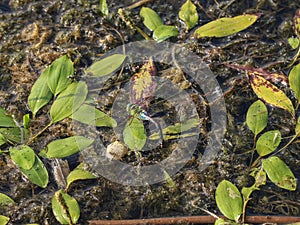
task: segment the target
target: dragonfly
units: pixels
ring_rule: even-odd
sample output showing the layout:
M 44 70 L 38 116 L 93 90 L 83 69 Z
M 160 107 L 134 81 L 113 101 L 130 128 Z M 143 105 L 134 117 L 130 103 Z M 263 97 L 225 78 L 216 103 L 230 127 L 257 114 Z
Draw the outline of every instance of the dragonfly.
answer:
M 127 106 L 127 111 L 132 119 L 135 118 L 144 121 L 148 121 L 154 124 L 159 133 L 161 141 L 161 146 L 163 142 L 163 133 L 160 124 L 150 117 L 146 111 L 154 97 L 155 93 L 156 85 L 154 78 L 157 74 L 157 70 L 151 56 L 148 61 L 142 66 L 140 70 L 131 77 L 130 82 L 130 102 Z

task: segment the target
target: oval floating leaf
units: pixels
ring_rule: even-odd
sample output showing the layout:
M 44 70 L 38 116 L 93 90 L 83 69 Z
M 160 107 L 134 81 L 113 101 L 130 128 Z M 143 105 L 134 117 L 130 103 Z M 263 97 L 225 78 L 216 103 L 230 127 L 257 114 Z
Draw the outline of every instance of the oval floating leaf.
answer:
M 135 118 L 133 118 L 131 122 L 130 119 L 127 123 L 123 132 L 124 143 L 132 150 L 141 150 L 144 146 L 146 142 L 146 135 L 144 127 L 143 122 Z
M 5 225 L 9 222 L 10 218 L 2 215 L 0 215 L 0 223 L 1 225 Z
M 294 116 L 295 113 L 293 105 L 291 101 L 285 94 L 285 93 L 278 88 L 270 82 L 268 81 L 264 78 L 258 75 L 254 72 L 249 72 L 248 74 L 251 85 L 253 90 L 259 98 L 260 98 L 267 103 L 276 107 L 281 108 L 288 111 L 289 112 Z
M 20 169 L 25 176 L 33 183 L 43 188 L 44 188 L 47 186 L 49 178 L 48 176 L 48 172 L 43 163 L 36 155 L 35 158 L 35 162 L 33 166 L 28 170 L 24 169 L 20 167 Z
M 68 175 L 67 180 L 67 188 L 68 190 L 70 186 L 74 181 L 81 180 L 92 179 L 96 178 L 96 176 L 89 172 L 84 170 L 83 165 L 81 164 L 77 167 Z
M 117 122 L 112 118 L 108 115 L 92 106 L 86 104 L 82 104 L 80 108 L 71 115 L 70 118 L 78 121 L 85 124 L 96 126 L 100 126 L 113 127 L 117 126 Z
M 122 54 L 114 54 L 100 60 L 93 63 L 85 72 L 92 75 L 92 77 L 101 77 L 106 76 L 118 70 L 123 63 L 126 57 L 126 55 Z
M 14 147 L 9 150 L 11 158 L 18 166 L 19 167 L 27 170 L 31 169 L 35 162 L 35 154 L 33 150 L 28 146 L 26 145 L 21 145 L 23 146 Z
M 300 64 L 297 64 L 297 65 L 293 67 L 289 74 L 289 81 L 291 89 L 293 90 L 299 102 L 300 100 Z
M 296 179 L 294 175 L 288 166 L 279 158 L 275 156 L 262 160 L 262 166 L 263 168 L 266 172 L 269 178 L 273 183 L 282 188 L 293 191 L 296 190 Z
M 179 34 L 178 29 L 174 26 L 165 25 L 161 25 L 155 29 L 153 33 L 153 39 L 158 42 L 158 43 L 163 41 L 171 37 L 176 36 Z
M 82 136 L 73 136 L 71 137 L 57 140 L 50 142 L 47 146 L 42 152 L 41 154 L 44 155 L 45 153 L 45 157 L 52 158 L 61 158 L 69 156 L 74 154 L 86 148 L 93 143 L 94 140 L 89 139 Z
M 153 31 L 158 27 L 164 24 L 163 23 L 163 22 L 157 13 L 153 10 L 147 7 L 142 7 L 142 9 L 140 11 L 140 15 L 143 19 L 143 22 L 146 27 L 151 31 Z
M 53 95 L 47 83 L 49 71 L 50 71 L 50 67 L 47 67 L 41 74 L 32 87 L 30 94 L 28 98 L 28 105 L 30 109 L 33 114 L 34 119 L 36 114 L 36 113 L 52 99 Z
M 223 180 L 223 181 L 219 183 L 217 187 L 215 196 L 216 198 L 216 202 L 218 207 L 222 213 L 224 215 L 228 218 L 237 222 L 239 218 L 242 213 L 243 204 L 242 202 L 242 198 L 240 193 L 236 186 L 230 182 L 226 180 Z
M 56 96 L 61 92 L 66 89 L 71 82 L 71 81 L 68 77 L 74 73 L 74 69 L 72 61 L 65 55 L 57 59 L 50 65 L 48 71 L 47 69 L 48 75 L 47 84 L 53 94 Z
M 0 193 L 0 207 L 2 207 L 8 205 L 12 203 L 12 204 L 15 203 L 10 197 L 2 193 Z
M 260 156 L 264 156 L 269 154 L 275 150 L 279 145 L 281 141 L 281 134 L 279 130 L 271 130 L 273 131 L 269 131 L 261 135 L 257 141 L 256 145 L 256 149 L 258 153 Z
M 62 92 L 59 95 L 52 105 L 51 109 L 50 110 L 50 115 L 53 123 L 57 122 L 69 116 L 79 108 L 85 100 L 88 92 L 88 90 L 87 86 L 85 82 L 75 82 L 71 84 Z
M 0 109 L 0 127 L 16 127 L 16 125 L 12 116 L 10 114 L 9 116 L 5 109 L 1 108 Z
M 240 15 L 235 17 L 229 18 L 221 18 L 214 21 L 212 21 L 204 25 L 197 29 L 194 33 L 195 36 L 199 38 L 202 37 L 224 37 L 241 31 L 247 28 L 253 24 L 259 17 L 259 15 L 253 14 L 243 14 L 245 15 Z
M 258 100 L 252 104 L 247 111 L 246 120 L 247 125 L 252 132 L 256 135 L 259 133 L 266 127 L 268 119 L 268 112 L 267 108 L 263 102 L 259 100 Z
M 72 197 L 63 191 L 59 189 L 54 195 L 52 199 L 52 210 L 55 217 L 61 224 L 76 224 L 80 216 L 80 209 L 78 204 L 75 198 Z
M 190 0 L 187 0 L 181 7 L 179 13 L 179 18 L 186 24 L 187 30 L 188 30 L 194 27 L 198 22 L 199 17 L 197 12 L 196 7 Z

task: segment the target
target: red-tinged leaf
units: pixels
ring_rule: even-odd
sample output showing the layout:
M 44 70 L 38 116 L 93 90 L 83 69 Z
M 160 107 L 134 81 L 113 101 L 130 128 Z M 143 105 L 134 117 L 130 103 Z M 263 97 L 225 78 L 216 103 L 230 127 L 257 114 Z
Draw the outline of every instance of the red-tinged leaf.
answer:
M 255 68 L 247 65 L 245 66 L 243 65 L 227 64 L 228 67 L 239 70 L 240 71 L 248 73 L 255 73 L 255 75 L 260 76 L 269 81 L 273 83 L 278 83 L 282 84 L 286 86 L 289 84 L 288 77 L 283 73 L 275 73 L 269 72 L 261 68 Z
M 156 68 L 152 59 L 151 57 L 148 62 L 142 66 L 142 67 L 139 72 L 133 75 L 130 81 L 131 86 L 130 91 L 130 102 L 136 104 L 137 104 L 143 108 L 147 108 L 149 105 L 154 95 L 156 84 L 153 77 L 156 76 L 157 72 Z
M 294 19 L 294 30 L 296 35 L 300 38 L 300 9 L 298 9 L 295 14 Z
M 259 76 L 254 72 L 248 72 L 249 81 L 250 81 L 253 90 L 259 98 L 260 98 L 267 103 L 276 107 L 281 108 L 288 111 L 289 112 L 294 116 L 295 113 L 293 105 L 291 101 L 285 94 L 285 93 L 261 76 Z

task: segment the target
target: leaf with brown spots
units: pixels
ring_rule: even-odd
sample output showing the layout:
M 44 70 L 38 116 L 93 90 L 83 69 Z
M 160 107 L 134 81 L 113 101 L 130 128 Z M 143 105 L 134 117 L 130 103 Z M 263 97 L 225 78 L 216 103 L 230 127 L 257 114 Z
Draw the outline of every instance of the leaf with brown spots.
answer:
M 153 78 L 157 73 L 157 71 L 152 59 L 151 57 L 148 62 L 142 66 L 142 67 L 139 72 L 135 74 L 132 76 L 130 84 L 131 84 L 130 91 L 130 103 L 138 104 L 143 109 L 147 108 L 154 95 L 156 86 L 156 84 Z
M 255 72 L 251 71 L 253 72 L 248 72 L 249 81 L 250 81 L 253 90 L 259 98 L 260 98 L 268 104 L 269 104 L 276 107 L 281 108 L 288 111 L 289 112 L 294 116 L 295 113 L 293 105 L 291 101 L 285 94 L 285 93 L 270 82 L 261 76 L 260 76 Z
M 239 70 L 240 71 L 248 73 L 254 73 L 258 76 L 260 76 L 273 83 L 279 83 L 285 85 L 286 87 L 289 83 L 288 77 L 283 73 L 278 72 L 280 73 L 274 72 L 276 73 L 269 72 L 264 69 L 260 68 L 256 68 L 246 65 L 247 66 L 241 65 L 231 64 L 227 64 L 228 67 Z

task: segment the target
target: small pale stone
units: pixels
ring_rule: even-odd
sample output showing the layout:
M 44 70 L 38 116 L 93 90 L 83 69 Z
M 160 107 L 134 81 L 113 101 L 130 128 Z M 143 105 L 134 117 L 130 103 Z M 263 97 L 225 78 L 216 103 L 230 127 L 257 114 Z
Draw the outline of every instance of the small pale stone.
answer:
M 120 141 L 116 141 L 107 146 L 106 152 L 106 156 L 110 159 L 120 160 L 120 159 L 128 153 L 128 149 Z

